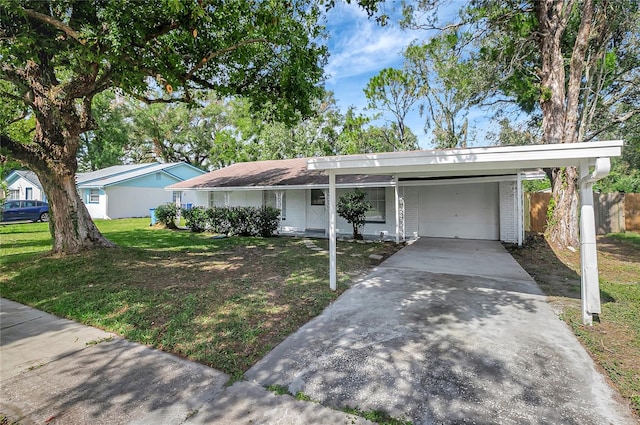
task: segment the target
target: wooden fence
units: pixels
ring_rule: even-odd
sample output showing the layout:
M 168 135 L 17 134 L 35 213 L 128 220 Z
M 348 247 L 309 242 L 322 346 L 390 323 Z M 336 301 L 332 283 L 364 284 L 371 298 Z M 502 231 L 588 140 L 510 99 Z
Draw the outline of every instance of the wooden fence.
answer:
M 607 194 L 594 193 L 594 211 L 597 234 L 615 233 L 629 231 L 640 231 L 640 194 L 605 193 Z M 551 195 L 550 193 L 535 192 L 525 194 L 525 210 L 530 212 L 525 218 L 525 230 L 535 232 L 544 232 L 546 228 L 548 206 Z

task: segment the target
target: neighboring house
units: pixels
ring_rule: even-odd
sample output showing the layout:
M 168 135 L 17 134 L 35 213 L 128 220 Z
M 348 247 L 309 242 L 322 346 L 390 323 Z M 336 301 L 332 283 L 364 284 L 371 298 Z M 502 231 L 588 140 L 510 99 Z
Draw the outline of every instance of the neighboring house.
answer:
M 164 203 L 174 202 L 183 203 L 191 203 L 188 197 L 181 197 L 179 192 L 172 193 L 164 190 L 166 186 L 204 174 L 205 172 L 186 163 L 152 163 L 114 166 L 91 172 L 77 174 L 77 189 L 92 218 L 111 219 L 133 217 L 143 217 L 149 215 L 149 209 Z
M 39 180 L 34 172 L 26 170 L 14 170 L 9 174 L 5 180 L 6 187 L 5 194 L 6 199 L 33 200 L 46 201 L 46 197 Z
M 364 191 L 373 208 L 369 211 L 363 231 L 364 235 L 405 239 L 419 236 L 498 240 L 516 243 L 520 240 L 518 236 L 523 230 L 522 209 L 522 193 L 519 187 L 521 179 L 543 178 L 543 172 L 530 171 L 497 175 L 481 173 L 477 175 L 449 176 L 435 178 L 423 177 L 395 179 L 392 175 L 336 175 L 337 197 L 358 188 Z M 194 205 L 211 207 L 216 206 L 253 206 L 272 205 L 282 210 L 280 232 L 292 232 L 327 231 L 329 218 L 327 201 L 328 197 L 329 177 L 324 171 L 308 169 L 308 158 L 292 159 L 240 163 L 168 186 L 166 190 L 181 191 L 195 201 Z M 352 227 L 338 216 L 337 233 L 349 235 Z M 396 189 L 399 201 L 396 205 Z

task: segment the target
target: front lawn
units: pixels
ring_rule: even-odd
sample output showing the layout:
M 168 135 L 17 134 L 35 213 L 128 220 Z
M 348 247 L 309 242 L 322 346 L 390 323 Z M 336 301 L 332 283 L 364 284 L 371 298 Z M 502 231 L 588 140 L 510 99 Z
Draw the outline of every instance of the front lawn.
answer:
M 338 291 L 330 291 L 328 281 L 328 255 L 307 248 L 301 238 L 280 237 L 268 238 L 214 238 L 210 235 L 148 227 L 149 219 L 95 221 L 105 236 L 119 245 L 117 249 L 101 249 L 79 255 L 60 257 L 49 255 L 50 237 L 46 223 L 0 225 L 0 295 L 54 314 L 117 333 L 128 339 L 183 356 L 221 370 L 237 378 L 279 342 L 319 313 L 347 288 L 354 278 L 366 272 L 373 263 L 367 256 L 374 254 L 390 255 L 399 248 L 393 243 L 358 243 L 338 242 Z M 317 246 L 326 247 L 326 240 L 317 240 Z

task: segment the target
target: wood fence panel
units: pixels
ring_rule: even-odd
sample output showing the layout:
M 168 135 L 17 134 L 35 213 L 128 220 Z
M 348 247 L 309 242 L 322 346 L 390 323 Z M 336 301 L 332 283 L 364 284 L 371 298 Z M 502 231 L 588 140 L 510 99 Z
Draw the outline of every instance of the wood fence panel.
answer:
M 625 232 L 624 203 L 624 194 L 618 193 L 594 193 L 594 213 L 595 217 L 596 233 L 600 235 L 611 233 Z
M 551 197 L 551 193 L 537 192 L 530 193 L 530 231 L 542 233 L 546 231 L 547 219 L 547 213 L 549 201 Z
M 640 231 L 640 193 L 625 193 L 624 204 L 625 226 L 626 231 Z

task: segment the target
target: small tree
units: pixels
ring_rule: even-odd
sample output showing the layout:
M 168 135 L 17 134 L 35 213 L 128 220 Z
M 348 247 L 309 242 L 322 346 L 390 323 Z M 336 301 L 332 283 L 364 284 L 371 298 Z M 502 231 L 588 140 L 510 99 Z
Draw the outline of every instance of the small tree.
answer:
M 337 204 L 337 213 L 353 226 L 353 239 L 362 239 L 362 235 L 359 233 L 359 229 L 365 224 L 366 214 L 372 207 L 372 205 L 364 199 L 366 195 L 363 191 L 355 189 L 357 190 L 355 192 L 349 193 L 340 197 Z

